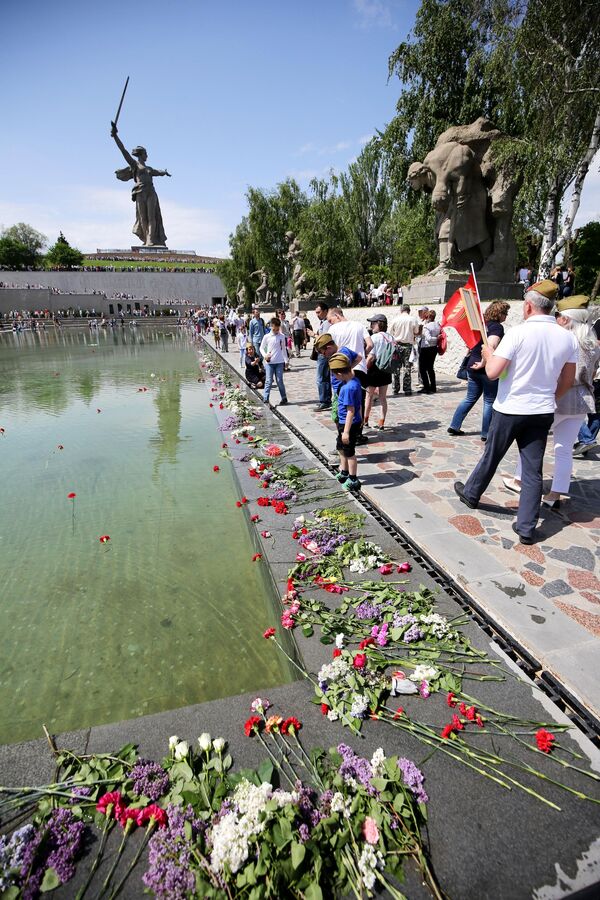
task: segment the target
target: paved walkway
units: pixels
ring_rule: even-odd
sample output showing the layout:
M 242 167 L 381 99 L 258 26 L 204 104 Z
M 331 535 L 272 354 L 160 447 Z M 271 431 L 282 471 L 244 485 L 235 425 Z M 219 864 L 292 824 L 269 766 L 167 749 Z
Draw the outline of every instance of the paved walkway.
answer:
M 463 425 L 464 437 L 450 437 L 446 430 L 452 414 L 464 391 L 462 383 L 441 379 L 436 395 L 391 396 L 385 432 L 369 431 L 370 443 L 359 450 L 359 472 L 364 492 L 471 594 L 484 609 L 523 645 L 576 696 L 600 718 L 600 500 L 600 457 L 593 451 L 586 459 L 576 460 L 571 500 L 563 503 L 560 511 L 541 509 L 540 542 L 529 547 L 517 543 L 511 527 L 519 497 L 505 489 L 500 476 L 512 474 L 517 451 L 512 450 L 475 512 L 460 503 L 453 490 L 453 481 L 466 479 L 483 450 L 480 439 L 481 405 L 476 406 Z M 292 371 L 284 376 L 290 404 L 280 412 L 326 454 L 334 447 L 334 427 L 328 414 L 316 410 L 315 364 L 305 355 L 292 361 Z M 548 477 L 552 468 L 552 444 L 550 440 L 545 471 Z M 225 357 L 237 367 L 239 355 L 235 346 Z M 279 399 L 276 387 L 270 398 L 275 406 Z

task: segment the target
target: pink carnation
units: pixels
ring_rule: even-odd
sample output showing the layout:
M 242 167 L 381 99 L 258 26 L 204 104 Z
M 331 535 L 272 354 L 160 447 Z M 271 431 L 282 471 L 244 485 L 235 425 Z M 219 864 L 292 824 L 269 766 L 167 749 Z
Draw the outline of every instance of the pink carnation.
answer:
M 369 844 L 373 845 L 377 843 L 379 839 L 379 830 L 376 821 L 368 815 L 363 822 L 362 831 L 365 841 Z

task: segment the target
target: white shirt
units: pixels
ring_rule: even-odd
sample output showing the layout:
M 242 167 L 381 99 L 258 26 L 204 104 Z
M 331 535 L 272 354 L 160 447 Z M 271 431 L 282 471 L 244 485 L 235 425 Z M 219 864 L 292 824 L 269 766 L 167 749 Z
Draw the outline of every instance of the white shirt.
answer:
M 437 339 L 441 331 L 440 325 L 434 321 L 428 321 L 423 323 L 422 333 L 420 343 L 420 348 L 429 348 L 437 346 Z
M 282 333 L 275 334 L 269 331 L 263 338 L 260 347 L 260 352 L 263 357 L 271 357 L 268 361 L 271 364 L 286 363 L 288 358 L 287 356 L 286 339 Z
M 386 332 L 374 332 L 371 336 L 373 347 L 368 356 L 370 357 L 374 357 L 377 362 L 377 356 L 380 356 L 382 351 L 386 345 L 393 342 L 392 336 Z
M 246 333 L 239 332 L 237 336 L 237 341 L 240 351 L 246 349 L 248 341 Z
M 553 316 L 533 315 L 521 324 L 508 330 L 493 355 L 511 361 L 498 382 L 498 395 L 492 407 L 502 413 L 517 415 L 555 413 L 555 393 L 559 376 L 566 363 L 578 363 L 578 344 L 574 335 L 557 324 Z
M 300 316 L 296 316 L 293 321 L 292 326 L 293 330 L 305 330 L 305 325 L 304 320 Z
M 366 373 L 365 346 L 365 339 L 369 337 L 367 329 L 359 322 L 348 320 L 344 320 L 329 326 L 328 331 L 340 351 L 345 346 L 363 357 L 360 363 L 355 366 L 354 370 Z
M 417 333 L 419 329 L 419 321 L 408 313 L 401 313 L 399 317 L 392 322 L 389 332 L 399 343 L 413 344 Z

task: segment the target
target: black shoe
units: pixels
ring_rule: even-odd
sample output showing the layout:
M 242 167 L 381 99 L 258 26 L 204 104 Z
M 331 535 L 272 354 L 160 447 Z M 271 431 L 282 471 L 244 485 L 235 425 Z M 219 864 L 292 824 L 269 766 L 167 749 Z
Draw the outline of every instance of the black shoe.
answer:
M 512 529 L 519 538 L 519 542 L 523 545 L 531 545 L 535 543 L 534 537 L 530 536 L 521 535 L 517 530 L 516 523 L 512 523 Z
M 400 389 L 398 388 L 399 389 L 394 388 L 393 393 L 393 395 L 398 395 L 400 393 Z
M 368 444 L 369 440 L 368 436 L 361 434 L 356 438 L 355 443 L 355 445 L 363 445 Z
M 447 431 L 450 435 L 457 436 L 462 436 L 466 433 L 464 431 L 450 427 L 449 428 L 448 426 Z
M 461 501 L 467 506 L 472 509 L 477 509 L 478 505 L 478 501 L 472 501 L 464 495 L 464 483 L 457 481 L 454 484 L 454 490 L 457 495 Z
M 288 404 L 288 400 L 286 399 L 281 399 L 278 405 L 281 406 L 289 405 Z
M 330 403 L 319 403 L 317 407 L 318 410 L 325 410 L 330 409 L 332 404 Z

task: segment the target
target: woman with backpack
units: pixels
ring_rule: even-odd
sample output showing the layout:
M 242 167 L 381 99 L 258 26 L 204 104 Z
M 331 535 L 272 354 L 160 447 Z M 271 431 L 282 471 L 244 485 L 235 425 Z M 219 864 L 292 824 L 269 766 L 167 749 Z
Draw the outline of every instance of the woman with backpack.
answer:
M 372 331 L 371 337 L 373 346 L 367 357 L 367 394 L 365 408 L 364 425 L 369 426 L 369 417 L 374 398 L 375 390 L 378 390 L 381 407 L 381 416 L 374 428 L 383 432 L 388 407 L 387 400 L 387 390 L 392 381 L 392 364 L 396 347 L 394 338 L 387 331 L 387 318 L 382 314 L 376 314 L 368 320 L 371 325 Z
M 438 353 L 438 339 L 441 333 L 441 329 L 438 323 L 435 322 L 436 314 L 434 310 L 429 310 L 423 321 L 421 337 L 419 347 L 419 370 L 421 379 L 423 386 L 419 393 L 431 394 L 436 393 L 436 378 L 434 368 L 435 359 Z

